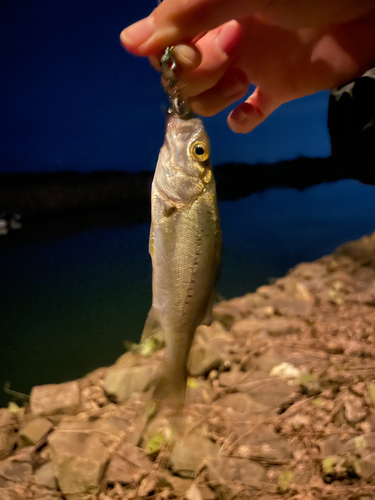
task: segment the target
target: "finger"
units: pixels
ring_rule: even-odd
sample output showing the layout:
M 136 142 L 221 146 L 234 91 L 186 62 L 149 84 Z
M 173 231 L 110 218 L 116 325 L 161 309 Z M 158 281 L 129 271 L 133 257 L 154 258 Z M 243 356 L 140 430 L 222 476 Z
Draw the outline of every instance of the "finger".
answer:
M 276 108 L 284 103 L 275 99 L 265 93 L 258 87 L 257 87 L 248 99 L 233 110 L 229 115 L 227 121 L 230 128 L 237 133 L 248 133 L 265 120 Z
M 242 29 L 237 21 L 230 21 L 222 26 L 209 32 L 197 42 L 196 46 L 202 56 L 202 60 L 198 67 L 189 70 L 188 65 L 181 71 L 180 78 L 184 94 L 187 97 L 195 96 L 203 93 L 216 85 L 230 66 L 235 56 L 236 50 L 240 43 L 242 35 Z
M 221 111 L 246 94 L 248 90 L 249 84 L 248 80 L 244 72 L 236 68 L 229 68 L 215 86 L 199 95 L 189 99 L 189 103 L 194 111 L 198 114 L 205 116 L 212 116 Z
M 190 72 L 196 68 L 201 63 L 202 57 L 200 52 L 195 46 L 186 44 L 180 44 L 173 47 L 172 51 L 172 55 L 175 59 L 178 69 L 180 75 L 184 73 Z M 161 66 L 160 61 L 163 54 L 159 53 L 161 54 L 149 56 L 149 60 L 152 65 L 156 70 L 161 71 Z
M 173 0 L 164 0 L 154 11 L 151 15 L 123 30 L 120 36 L 123 47 L 135 54 L 147 56 L 155 54 L 168 46 L 175 45 L 185 40 L 191 40 L 202 32 L 207 32 L 219 26 L 232 19 L 236 19 L 251 15 L 259 10 L 264 4 L 264 0 L 230 0 L 187 0 L 180 2 Z

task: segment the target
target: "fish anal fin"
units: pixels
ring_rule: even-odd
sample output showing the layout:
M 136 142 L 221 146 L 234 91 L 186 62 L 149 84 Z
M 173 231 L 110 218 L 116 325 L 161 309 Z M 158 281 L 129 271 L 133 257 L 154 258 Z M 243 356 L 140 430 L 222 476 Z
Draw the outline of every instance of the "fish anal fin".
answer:
M 154 309 L 151 306 L 151 308 L 146 319 L 141 338 L 141 342 L 143 342 L 149 338 L 158 335 L 163 336 L 162 328 L 161 327 L 160 322 Z
M 151 257 L 152 261 L 154 258 L 154 237 L 153 224 L 151 223 L 150 231 L 149 244 L 149 253 Z
M 203 318 L 201 322 L 202 325 L 209 325 L 212 323 L 213 319 L 212 309 L 214 304 L 217 302 L 217 294 L 215 289 L 213 289 L 208 301 L 206 307 Z

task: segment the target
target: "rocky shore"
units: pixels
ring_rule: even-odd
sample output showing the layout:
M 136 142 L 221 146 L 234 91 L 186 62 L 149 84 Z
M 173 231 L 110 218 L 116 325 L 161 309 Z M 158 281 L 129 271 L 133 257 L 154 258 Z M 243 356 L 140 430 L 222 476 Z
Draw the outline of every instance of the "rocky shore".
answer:
M 62 384 L 33 387 L 28 405 L 20 407 L 13 403 L 0 411 L 0 500 L 100 500 L 163 499 L 208 500 L 275 499 L 323 500 L 375 500 L 375 233 L 358 241 L 345 244 L 330 255 L 311 263 L 300 263 L 284 277 L 245 296 L 216 304 L 212 326 L 199 326 L 189 360 L 189 378 L 186 406 L 182 415 L 177 416 L 164 411 L 157 412 L 146 389 L 163 353 L 163 342 L 156 339 L 138 347 L 134 345 L 110 367 L 100 368 L 81 379 Z

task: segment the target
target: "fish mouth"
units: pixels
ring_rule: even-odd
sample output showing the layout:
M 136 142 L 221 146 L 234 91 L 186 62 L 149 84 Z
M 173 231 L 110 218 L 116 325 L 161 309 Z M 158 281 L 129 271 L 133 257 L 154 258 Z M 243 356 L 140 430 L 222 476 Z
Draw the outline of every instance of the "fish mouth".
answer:
M 169 114 L 177 117 L 183 120 L 188 120 L 194 117 L 194 113 L 189 104 L 187 99 L 183 98 L 178 92 L 175 96 L 170 96 L 170 102 L 171 106 L 169 110 Z

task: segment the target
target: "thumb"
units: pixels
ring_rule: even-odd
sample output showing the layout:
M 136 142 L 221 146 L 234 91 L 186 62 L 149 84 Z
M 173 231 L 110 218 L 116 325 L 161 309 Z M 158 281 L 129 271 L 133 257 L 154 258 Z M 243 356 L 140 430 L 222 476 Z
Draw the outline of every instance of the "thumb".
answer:
M 168 46 L 172 46 L 184 41 L 190 41 L 200 33 L 209 31 L 228 21 L 248 16 L 258 11 L 264 4 L 265 0 L 212 0 L 187 0 L 183 1 L 165 0 L 154 10 L 151 15 L 123 30 L 120 37 L 123 46 L 129 51 L 138 55 L 149 56 L 161 52 Z
M 229 115 L 227 121 L 230 128 L 237 133 L 248 133 L 261 123 L 277 108 L 286 101 L 281 101 L 270 96 L 263 92 L 258 86 L 247 100 L 235 108 Z

